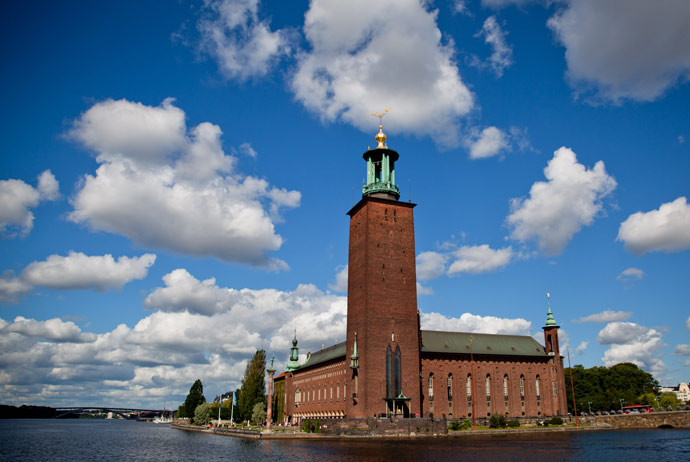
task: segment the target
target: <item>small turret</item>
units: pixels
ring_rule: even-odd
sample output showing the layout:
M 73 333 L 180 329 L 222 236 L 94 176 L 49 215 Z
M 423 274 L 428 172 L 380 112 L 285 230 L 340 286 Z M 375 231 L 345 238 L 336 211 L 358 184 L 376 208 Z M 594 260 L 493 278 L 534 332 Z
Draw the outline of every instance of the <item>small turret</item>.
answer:
M 543 327 L 545 339 L 545 349 L 547 354 L 555 356 L 560 360 L 558 336 L 558 330 L 560 326 L 557 325 L 550 307 L 550 293 L 547 292 L 547 302 L 548 306 L 547 313 L 547 318 L 544 326 Z
M 394 200 L 398 200 L 400 196 L 399 189 L 395 183 L 395 161 L 399 159 L 399 154 L 386 145 L 387 135 L 383 132 L 382 117 L 391 109 L 387 109 L 383 113 L 371 113 L 380 119 L 379 131 L 375 138 L 377 145 L 375 149 L 370 149 L 363 154 L 363 158 L 367 161 L 367 175 L 363 185 L 362 196 L 372 195 L 370 196 Z
M 296 329 L 292 342 L 292 347 L 290 350 L 290 356 L 289 360 L 286 365 L 286 371 L 292 371 L 297 369 L 300 367 L 298 349 L 297 345 L 298 343 L 296 336 Z

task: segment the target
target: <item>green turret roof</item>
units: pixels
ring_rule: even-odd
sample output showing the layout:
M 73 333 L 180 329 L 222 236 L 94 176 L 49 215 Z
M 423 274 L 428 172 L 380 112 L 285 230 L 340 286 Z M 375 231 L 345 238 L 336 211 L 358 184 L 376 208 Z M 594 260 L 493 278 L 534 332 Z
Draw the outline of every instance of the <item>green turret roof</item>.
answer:
M 550 308 L 550 305 L 547 312 L 547 319 L 545 323 L 546 328 L 547 327 L 557 327 L 557 323 L 554 318 Z

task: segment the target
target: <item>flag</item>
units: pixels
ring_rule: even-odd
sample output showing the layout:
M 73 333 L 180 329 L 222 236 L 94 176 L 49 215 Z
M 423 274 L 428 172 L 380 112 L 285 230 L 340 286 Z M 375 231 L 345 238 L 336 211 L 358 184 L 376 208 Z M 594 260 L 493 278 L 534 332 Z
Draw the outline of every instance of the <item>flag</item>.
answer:
M 237 397 L 236 393 L 233 393 L 233 406 L 236 406 L 237 404 Z

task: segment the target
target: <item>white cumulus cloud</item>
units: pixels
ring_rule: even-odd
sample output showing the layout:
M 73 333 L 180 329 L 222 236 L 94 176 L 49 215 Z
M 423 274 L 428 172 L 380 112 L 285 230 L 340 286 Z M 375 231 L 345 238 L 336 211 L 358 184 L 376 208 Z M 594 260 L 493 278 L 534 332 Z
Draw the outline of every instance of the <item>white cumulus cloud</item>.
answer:
M 496 127 L 491 126 L 484 128 L 481 132 L 475 131 L 471 132 L 466 141 L 469 148 L 470 159 L 475 159 L 486 158 L 495 156 L 506 150 L 510 150 L 510 144 L 508 140 L 508 135 Z
M 416 275 L 418 280 L 424 281 L 437 278 L 445 273 L 446 269 L 446 264 L 449 257 L 448 255 L 433 251 L 426 251 L 417 255 L 416 260 Z
M 476 274 L 496 270 L 509 264 L 514 255 L 514 253 L 511 246 L 500 249 L 491 249 L 487 244 L 475 246 L 463 246 L 452 253 L 453 260 L 447 271 L 448 275 L 456 275 L 460 273 L 465 273 Z
M 685 0 L 664 0 L 660 2 L 651 2 L 647 0 L 571 0 L 548 21 L 548 25 L 565 48 L 565 58 L 568 66 L 567 75 L 572 86 L 579 92 L 594 91 L 597 98 L 618 103 L 626 99 L 641 101 L 652 101 L 663 95 L 666 90 L 678 82 L 686 82 L 690 74 L 690 3 Z
M 0 180 L 0 233 L 6 237 L 27 236 L 33 228 L 34 216 L 30 209 L 35 208 L 42 200 L 56 200 L 59 196 L 59 183 L 49 169 L 39 174 L 37 188 L 33 187 L 21 180 L 16 179 Z
M 427 3 L 416 0 L 383 0 L 375 2 L 356 0 L 345 2 L 337 0 L 313 0 L 305 16 L 304 32 L 311 49 L 300 54 L 291 85 L 297 100 L 325 121 L 341 120 L 367 132 L 371 131 L 374 123 L 370 115 L 371 111 L 394 108 L 387 116 L 387 132 L 396 133 L 406 132 L 421 135 L 435 135 L 435 141 L 442 146 L 454 146 L 459 143 L 458 120 L 474 108 L 474 97 L 461 79 L 454 57 L 453 43 L 443 43 L 441 32 L 436 24 L 437 11 L 428 11 Z
M 528 198 L 511 199 L 511 213 L 507 218 L 508 224 L 513 227 L 511 238 L 521 241 L 536 239 L 541 251 L 547 255 L 555 255 L 562 252 L 575 234 L 584 226 L 590 226 L 603 207 L 601 200 L 617 187 L 616 181 L 607 174 L 603 161 L 598 161 L 591 170 L 578 162 L 575 153 L 568 148 L 562 147 L 556 151 L 544 171 L 547 182 L 540 181 L 533 184 Z
M 270 71 L 273 64 L 283 55 L 291 54 L 291 30 L 272 31 L 268 20 L 259 18 L 259 8 L 260 0 L 211 0 L 204 3 L 205 15 L 198 23 L 198 28 L 201 35 L 201 49 L 212 56 L 217 62 L 222 73 L 227 77 L 243 81 L 253 77 L 263 77 Z
M 93 342 L 97 337 L 93 334 L 84 334 L 78 326 L 72 321 L 64 321 L 58 318 L 55 318 L 44 321 L 38 321 L 18 316 L 10 323 L 4 322 L 4 324 L 0 329 L 0 334 L 17 333 L 25 336 L 34 337 L 59 342 Z
M 605 323 L 617 321 L 623 321 L 629 319 L 632 314 L 631 312 L 610 310 L 605 310 L 600 313 L 598 313 L 586 316 L 579 319 L 575 322 L 588 322 Z
M 630 362 L 654 374 L 660 374 L 666 370 L 666 366 L 657 352 L 664 347 L 661 333 L 654 329 L 647 328 L 638 324 L 627 322 L 612 322 L 606 326 L 599 333 L 597 340 L 600 344 L 609 345 L 602 359 L 604 365 L 608 367 L 623 362 Z
M 576 354 L 578 355 L 581 355 L 587 349 L 589 342 L 587 341 L 583 341 L 577 346 L 576 350 Z
M 336 278 L 334 284 L 329 284 L 330 289 L 336 292 L 347 292 L 348 288 L 348 275 L 349 265 L 344 265 L 337 268 Z
M 79 252 L 70 251 L 67 256 L 51 255 L 44 261 L 31 262 L 21 273 L 22 280 L 29 284 L 60 290 L 73 289 L 92 289 L 102 291 L 111 288 L 121 288 L 127 283 L 135 279 L 142 279 L 146 277 L 149 267 L 156 261 L 156 254 L 145 254 L 138 257 L 120 256 L 116 261 L 110 253 L 102 256 L 89 256 Z
M 638 212 L 631 215 L 620 225 L 617 240 L 624 242 L 625 248 L 631 252 L 638 255 L 654 251 L 677 252 L 690 248 L 690 205 L 685 197 L 680 197 L 672 202 L 662 204 L 659 209 L 646 212 Z
M 486 316 L 474 315 L 470 313 L 463 313 L 460 317 L 454 318 L 449 318 L 442 314 L 433 312 L 429 313 L 421 312 L 421 329 L 444 331 L 474 332 L 478 333 L 527 335 L 530 329 L 531 323 L 525 319 L 519 318 L 500 318 L 492 316 Z
M 0 276 L 0 302 L 12 303 L 16 303 L 22 296 L 31 291 L 33 287 L 14 274 L 11 270 L 6 270 Z
M 121 234 L 143 245 L 199 256 L 213 256 L 225 261 L 245 263 L 275 269 L 283 269 L 288 266 L 280 260 L 268 258 L 267 252 L 278 250 L 283 242 L 274 225 L 281 220 L 279 209 L 297 207 L 301 199 L 300 193 L 270 186 L 266 180 L 240 174 L 235 169 L 236 158 L 224 154 L 221 144 L 221 129 L 216 125 L 206 122 L 188 130 L 185 125 L 185 114 L 168 99 L 159 106 L 153 107 L 125 100 L 108 100 L 95 104 L 75 121 L 69 136 L 95 151 L 100 164 L 94 175 L 85 175 L 72 201 L 74 209 L 67 217 L 72 221 L 85 224 L 94 229 Z

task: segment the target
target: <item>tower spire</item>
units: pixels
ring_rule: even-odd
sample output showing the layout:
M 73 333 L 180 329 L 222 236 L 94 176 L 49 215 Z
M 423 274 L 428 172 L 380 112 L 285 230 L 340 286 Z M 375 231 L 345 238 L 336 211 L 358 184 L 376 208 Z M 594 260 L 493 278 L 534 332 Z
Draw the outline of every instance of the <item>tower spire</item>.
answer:
M 362 195 L 365 196 L 369 195 L 394 200 L 398 200 L 400 195 L 399 190 L 395 183 L 395 171 L 394 166 L 399 156 L 397 152 L 388 148 L 386 143 L 387 137 L 383 130 L 382 119 L 391 109 L 386 109 L 381 113 L 373 112 L 370 114 L 379 118 L 379 131 L 374 138 L 378 144 L 376 148 L 367 150 L 363 156 L 367 163 L 367 175 L 364 181 Z

